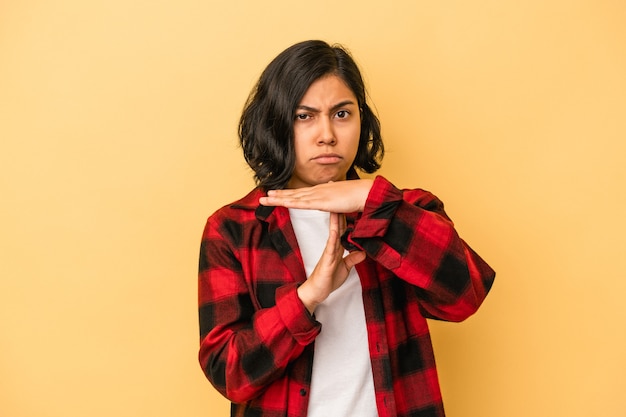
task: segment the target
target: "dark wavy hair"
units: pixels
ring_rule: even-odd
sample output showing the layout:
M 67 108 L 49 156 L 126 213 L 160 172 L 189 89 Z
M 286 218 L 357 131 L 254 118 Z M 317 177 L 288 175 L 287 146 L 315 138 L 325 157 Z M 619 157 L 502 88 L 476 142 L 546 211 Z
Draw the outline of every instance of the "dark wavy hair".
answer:
M 256 184 L 266 190 L 285 188 L 292 175 L 295 165 L 294 134 L 294 122 L 297 106 L 312 83 L 326 75 L 335 75 L 341 78 L 356 96 L 361 113 L 361 131 L 357 154 L 352 166 L 368 173 L 375 172 L 380 166 L 384 151 L 379 120 L 367 104 L 366 91 L 362 77 L 357 65 L 347 50 L 338 45 L 331 45 L 321 40 L 310 40 L 293 45 L 282 52 L 267 66 L 248 98 L 239 122 L 239 138 L 246 162 L 253 169 Z

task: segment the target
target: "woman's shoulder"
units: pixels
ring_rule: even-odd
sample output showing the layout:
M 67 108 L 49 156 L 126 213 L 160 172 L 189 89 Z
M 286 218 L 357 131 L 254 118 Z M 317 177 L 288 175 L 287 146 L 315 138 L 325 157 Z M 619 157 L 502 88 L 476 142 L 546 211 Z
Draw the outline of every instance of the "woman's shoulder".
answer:
M 232 218 L 236 219 L 248 216 L 253 216 L 258 207 L 260 206 L 259 199 L 266 194 L 263 190 L 257 187 L 241 198 L 223 206 L 214 212 L 209 218 L 217 219 Z

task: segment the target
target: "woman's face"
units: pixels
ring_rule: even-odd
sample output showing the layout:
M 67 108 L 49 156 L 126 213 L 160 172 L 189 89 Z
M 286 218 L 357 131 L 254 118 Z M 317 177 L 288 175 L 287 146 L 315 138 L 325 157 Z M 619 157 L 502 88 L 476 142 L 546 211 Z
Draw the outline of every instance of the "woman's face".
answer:
M 342 79 L 334 75 L 328 75 L 317 80 L 308 88 L 296 110 L 294 125 L 294 143 L 296 159 L 294 172 L 288 183 L 287 188 L 298 188 L 311 186 L 332 181 L 345 180 L 348 169 L 352 166 L 358 149 L 360 134 L 360 112 L 358 102 L 352 90 L 344 83 Z

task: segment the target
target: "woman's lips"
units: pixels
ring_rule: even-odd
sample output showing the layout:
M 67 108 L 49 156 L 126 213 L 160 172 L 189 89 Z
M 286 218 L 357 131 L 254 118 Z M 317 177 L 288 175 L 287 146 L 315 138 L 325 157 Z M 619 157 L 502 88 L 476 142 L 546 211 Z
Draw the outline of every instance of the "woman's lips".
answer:
M 339 162 L 343 159 L 340 155 L 332 153 L 327 153 L 329 154 L 322 154 L 315 156 L 312 160 L 317 163 L 325 165 L 326 164 L 335 164 Z

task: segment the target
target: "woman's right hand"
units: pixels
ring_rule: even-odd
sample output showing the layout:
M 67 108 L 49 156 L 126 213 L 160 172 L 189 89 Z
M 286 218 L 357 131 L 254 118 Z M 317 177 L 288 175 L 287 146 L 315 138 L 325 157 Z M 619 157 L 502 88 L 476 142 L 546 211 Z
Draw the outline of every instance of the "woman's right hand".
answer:
M 316 307 L 326 299 L 331 293 L 342 285 L 346 280 L 351 269 L 357 264 L 363 261 L 366 257 L 365 252 L 359 251 L 352 252 L 344 257 L 344 249 L 341 243 L 340 238 L 345 229 L 345 217 L 340 214 L 331 212 L 330 217 L 329 236 L 323 252 L 317 264 L 312 273 L 308 278 L 297 290 L 299 297 L 309 312 L 313 314 Z

